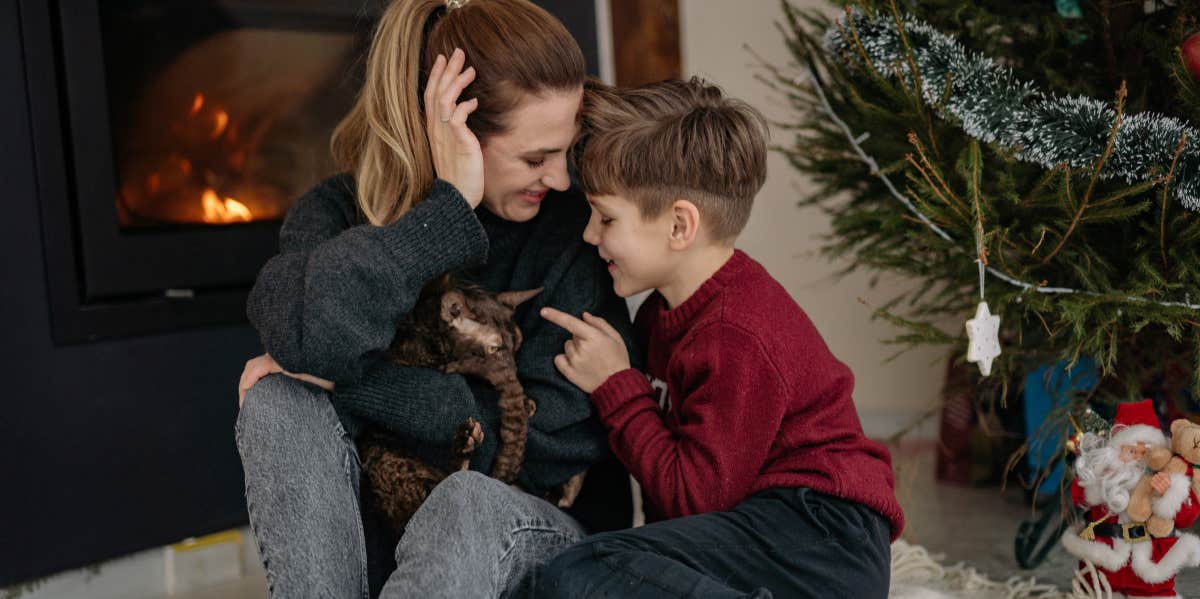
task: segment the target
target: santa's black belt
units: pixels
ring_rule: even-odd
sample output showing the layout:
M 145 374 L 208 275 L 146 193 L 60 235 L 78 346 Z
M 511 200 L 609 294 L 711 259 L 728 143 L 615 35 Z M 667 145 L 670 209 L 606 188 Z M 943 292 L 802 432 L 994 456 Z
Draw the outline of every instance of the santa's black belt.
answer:
M 1099 537 L 1120 538 L 1130 542 L 1140 542 L 1152 540 L 1144 524 L 1122 524 L 1104 523 L 1095 525 L 1092 530 L 1095 536 Z

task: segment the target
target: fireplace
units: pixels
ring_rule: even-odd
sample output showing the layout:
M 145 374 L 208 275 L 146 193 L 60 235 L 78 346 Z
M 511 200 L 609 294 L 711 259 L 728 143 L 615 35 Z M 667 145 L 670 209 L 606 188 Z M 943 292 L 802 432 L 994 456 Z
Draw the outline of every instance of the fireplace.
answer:
M 278 226 L 290 203 L 315 183 L 336 172 L 327 148 L 330 133 L 350 106 L 361 77 L 363 57 L 379 2 L 356 0 L 191 0 L 185 3 L 121 0 L 57 2 L 21 1 L 29 82 L 44 219 L 55 341 L 65 343 L 142 334 L 196 326 L 244 321 L 245 294 L 262 264 L 277 251 Z
M 0 180 L 4 185 L 4 218 L 0 218 L 0 365 L 9 398 L 0 425 L 0 478 L 7 492 L 0 494 L 0 587 L 247 523 L 243 479 L 233 437 L 236 381 L 246 360 L 262 351 L 258 335 L 244 320 L 245 294 L 262 263 L 276 250 L 280 214 L 304 188 L 327 173 L 327 133 L 347 105 L 359 78 L 363 50 L 381 0 L 0 0 Z M 596 65 L 596 3 L 577 0 L 537 0 L 564 21 Z M 244 96 L 247 88 L 268 96 L 270 103 Z M 289 66 L 275 62 L 290 56 L 304 59 Z M 283 74 L 293 87 L 278 89 Z

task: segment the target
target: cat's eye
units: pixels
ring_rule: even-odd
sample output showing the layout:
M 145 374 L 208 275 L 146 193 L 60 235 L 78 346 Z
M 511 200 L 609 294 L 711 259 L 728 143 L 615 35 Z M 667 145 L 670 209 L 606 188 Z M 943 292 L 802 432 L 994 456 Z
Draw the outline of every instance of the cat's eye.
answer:
M 499 345 L 493 345 L 488 347 L 486 351 L 490 355 L 494 354 L 498 352 L 503 348 Z
M 457 317 L 461 315 L 462 311 L 460 304 L 456 303 L 452 303 L 449 309 L 450 313 L 452 317 Z

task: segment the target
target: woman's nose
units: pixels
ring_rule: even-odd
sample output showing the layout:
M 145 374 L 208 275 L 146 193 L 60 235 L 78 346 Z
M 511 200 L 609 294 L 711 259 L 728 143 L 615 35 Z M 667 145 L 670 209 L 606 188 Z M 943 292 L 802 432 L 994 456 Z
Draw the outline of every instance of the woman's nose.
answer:
M 546 186 L 557 191 L 564 191 L 568 189 L 570 185 L 570 180 L 567 170 L 566 159 L 562 160 L 556 160 L 551 163 L 548 160 L 547 171 L 541 176 L 541 183 Z

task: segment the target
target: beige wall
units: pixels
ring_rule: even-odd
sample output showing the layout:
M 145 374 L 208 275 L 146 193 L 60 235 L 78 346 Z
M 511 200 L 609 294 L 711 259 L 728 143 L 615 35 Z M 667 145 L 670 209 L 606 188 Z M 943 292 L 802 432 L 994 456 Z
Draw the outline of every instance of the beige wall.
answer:
M 839 280 L 834 274 L 845 263 L 832 263 L 817 253 L 820 235 L 829 232 L 829 219 L 816 209 L 798 209 L 795 201 L 811 187 L 780 155 L 772 154 L 766 185 L 758 196 L 752 217 L 738 244 L 781 281 L 818 327 L 833 352 L 852 368 L 857 378 L 855 401 L 867 433 L 876 437 L 886 436 L 908 424 L 937 403 L 944 371 L 946 351 L 927 348 L 911 351 L 890 363 L 883 363 L 897 348 L 879 343 L 897 332 L 887 323 L 870 321 L 871 309 L 859 302 L 859 297 L 876 306 L 886 302 L 904 282 L 886 275 L 873 290 L 868 284 L 870 273 L 858 273 Z M 742 45 L 747 44 L 772 64 L 785 65 L 791 58 L 774 23 L 782 19 L 782 10 L 777 0 L 680 0 L 684 75 L 698 75 L 721 85 L 728 94 L 744 99 L 773 119 L 787 121 L 790 109 L 754 78 L 755 59 Z M 924 426 L 918 436 L 933 437 L 936 430 L 936 417 Z M 823 0 L 794 0 L 795 5 L 829 7 Z M 785 131 L 772 129 L 772 142 L 786 143 Z

